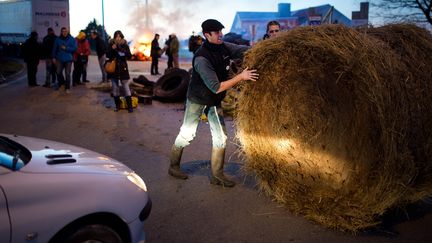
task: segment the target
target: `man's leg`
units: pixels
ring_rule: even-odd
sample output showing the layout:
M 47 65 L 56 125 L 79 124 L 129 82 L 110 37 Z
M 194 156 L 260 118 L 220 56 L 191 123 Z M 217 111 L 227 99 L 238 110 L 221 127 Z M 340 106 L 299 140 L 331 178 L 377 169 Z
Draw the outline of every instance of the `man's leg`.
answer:
M 181 125 L 180 131 L 176 139 L 174 144 L 171 149 L 170 162 L 170 166 L 168 172 L 171 176 L 181 179 L 186 179 L 189 177 L 180 170 L 180 162 L 182 156 L 183 148 L 190 144 L 190 142 L 194 139 L 201 115 L 205 107 L 205 106 L 193 103 L 187 100 L 185 112 L 182 127 Z
M 59 88 L 63 85 L 65 85 L 65 79 L 63 74 L 63 70 L 65 67 L 65 63 L 57 61 L 56 65 L 57 69 L 58 88 Z
M 48 58 L 49 59 L 45 59 L 45 68 L 46 68 L 45 70 L 46 74 L 44 87 L 50 87 L 51 85 L 51 76 L 52 64 L 52 60 Z
M 56 64 L 51 60 L 53 59 L 50 59 L 51 65 L 51 84 L 52 86 L 55 82 L 56 84 L 57 77 L 57 73 Z
M 155 57 L 152 57 L 151 68 L 151 75 L 155 75 L 156 74 L 155 71 Z
M 27 63 L 27 67 L 28 85 L 31 86 L 37 86 L 36 78 L 37 70 L 37 64 L 28 62 L 30 63 Z
M 89 82 L 87 79 L 87 63 L 83 63 L 82 66 L 82 82 Z
M 171 68 L 173 68 L 173 57 L 171 53 L 168 57 L 168 69 Z
M 66 92 L 70 92 L 71 84 L 71 74 L 72 62 L 66 62 L 65 64 L 64 62 L 65 68 L 65 88 Z
M 156 75 L 160 74 L 158 71 L 158 57 L 155 57 L 155 73 Z
M 107 73 L 106 73 L 104 65 L 105 65 L 106 59 L 106 55 L 104 55 L 99 58 L 98 59 L 99 65 L 102 75 L 102 82 L 106 82 L 108 81 L 107 78 Z
M 211 161 L 211 165 L 212 175 L 210 180 L 211 184 L 220 185 L 226 187 L 231 187 L 235 186 L 235 182 L 228 180 L 223 173 L 225 153 L 226 143 L 227 137 L 222 108 L 220 107 L 213 106 L 209 108 L 208 115 L 209 124 L 211 129 L 213 147 L 212 150 Z
M 175 68 L 179 68 L 179 57 L 178 53 L 176 54 L 174 54 L 173 57 L 173 67 Z
M 78 85 L 80 83 L 81 69 L 80 65 L 81 65 L 78 61 L 74 61 L 73 64 L 73 68 L 74 66 L 72 73 L 72 79 L 73 85 Z

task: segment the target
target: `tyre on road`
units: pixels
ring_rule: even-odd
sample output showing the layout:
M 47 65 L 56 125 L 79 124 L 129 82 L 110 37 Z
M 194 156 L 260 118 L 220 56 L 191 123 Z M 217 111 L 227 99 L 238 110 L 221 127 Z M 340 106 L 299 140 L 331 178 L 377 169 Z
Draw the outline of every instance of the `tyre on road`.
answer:
M 185 100 L 186 94 L 190 79 L 190 75 L 188 71 L 178 68 L 174 68 L 159 78 L 157 81 L 153 91 L 154 93 L 154 98 L 164 102 L 177 102 Z
M 100 224 L 88 224 L 90 225 L 85 225 L 74 229 L 74 230 L 68 232 L 68 234 L 64 234 L 59 241 L 68 243 L 83 242 L 102 242 L 119 243 L 123 243 L 123 241 L 119 234 L 114 230 L 108 226 Z

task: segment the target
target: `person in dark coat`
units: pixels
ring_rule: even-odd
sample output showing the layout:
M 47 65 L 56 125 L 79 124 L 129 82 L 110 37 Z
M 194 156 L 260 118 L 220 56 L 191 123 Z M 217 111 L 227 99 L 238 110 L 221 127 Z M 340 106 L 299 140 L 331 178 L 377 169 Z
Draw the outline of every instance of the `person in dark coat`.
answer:
M 151 75 L 157 75 L 161 74 L 158 72 L 158 62 L 160 55 L 161 49 L 158 41 L 160 36 L 159 34 L 155 34 L 155 36 L 151 44 L 151 57 L 152 61 L 151 66 Z
M 178 39 L 175 33 L 173 33 L 169 36 L 171 37 L 170 45 L 169 49 L 170 49 L 172 61 L 172 65 L 170 65 L 174 68 L 179 68 L 179 52 L 180 44 Z
M 172 38 L 172 37 L 170 34 L 168 40 L 166 40 L 164 49 L 165 53 L 166 54 L 168 58 L 167 63 L 167 69 L 169 69 L 173 68 L 173 57 L 172 53 L 170 49 Z
M 192 62 L 193 69 L 187 92 L 186 109 L 184 115 L 183 123 L 172 147 L 170 156 L 168 174 L 179 179 L 187 179 L 188 175 L 181 171 L 180 164 L 183 150 L 195 137 L 200 120 L 200 118 L 203 113 L 207 115 L 211 131 L 212 141 L 211 172 L 210 183 L 227 187 L 233 187 L 235 183 L 225 177 L 223 171 L 226 143 L 227 137 L 221 102 L 225 96 L 226 91 L 238 83 L 250 80 L 255 82 L 258 78 L 258 73 L 254 70 L 245 69 L 240 73 L 232 77 L 229 74 L 231 60 L 243 57 L 243 53 L 249 49 L 249 47 L 229 43 L 222 40 L 222 30 L 224 27 L 219 21 L 212 19 L 208 19 L 202 23 L 202 31 L 206 39 L 199 49 L 195 52 Z
M 43 47 L 43 57 L 45 60 L 46 71 L 46 75 L 44 87 L 49 87 L 56 82 L 56 67 L 52 59 L 52 52 L 55 40 L 57 37 L 54 31 L 51 27 L 47 29 L 47 34 L 43 39 L 42 45 Z
M 112 92 L 115 104 L 115 108 L 114 111 L 118 111 L 120 107 L 120 86 L 123 89 L 129 113 L 132 113 L 133 111 L 130 87 L 130 77 L 128 69 L 127 59 L 131 58 L 131 52 L 126 40 L 125 41 L 124 36 L 120 30 L 118 30 L 113 34 L 114 38 L 110 40 L 109 44 L 109 48 L 107 54 L 108 61 L 116 60 L 116 65 L 115 72 L 107 74 L 108 79 L 110 79 L 112 83 Z
M 102 82 L 107 82 L 107 74 L 105 70 L 104 65 L 106 61 L 106 55 L 107 49 L 105 41 L 102 39 L 96 31 L 92 31 L 91 34 L 91 38 L 95 41 L 96 47 L 96 54 L 97 52 L 99 66 L 102 74 Z
M 41 46 L 38 42 L 38 33 L 34 31 L 33 31 L 23 45 L 23 49 L 24 61 L 27 65 L 27 69 L 28 85 L 31 87 L 39 86 L 37 83 L 36 79 L 37 69 L 39 63 L 41 52 L 40 54 Z

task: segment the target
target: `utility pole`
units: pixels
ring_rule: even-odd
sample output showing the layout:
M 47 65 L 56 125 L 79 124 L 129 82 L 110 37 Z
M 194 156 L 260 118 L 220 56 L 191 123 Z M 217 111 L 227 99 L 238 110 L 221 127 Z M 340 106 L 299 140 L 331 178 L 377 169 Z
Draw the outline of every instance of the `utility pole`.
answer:
M 102 0 L 102 38 L 104 41 L 104 42 L 106 41 L 105 36 L 105 32 L 104 17 L 104 0 Z
M 146 0 L 146 29 L 150 28 L 149 27 L 149 13 L 148 4 L 148 0 Z

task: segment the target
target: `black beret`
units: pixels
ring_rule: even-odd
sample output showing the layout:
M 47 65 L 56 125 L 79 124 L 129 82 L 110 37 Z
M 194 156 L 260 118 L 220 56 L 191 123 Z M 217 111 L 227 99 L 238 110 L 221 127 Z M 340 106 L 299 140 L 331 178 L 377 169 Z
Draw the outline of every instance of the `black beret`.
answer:
M 202 31 L 205 32 L 215 31 L 219 31 L 225 27 L 218 21 L 214 19 L 208 19 L 204 21 L 201 26 L 202 27 Z

